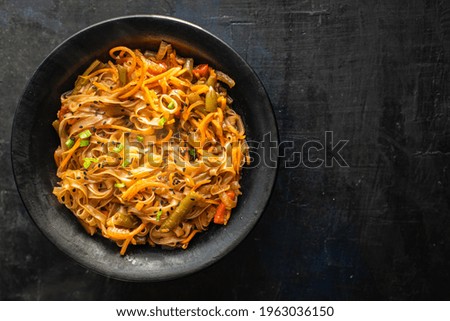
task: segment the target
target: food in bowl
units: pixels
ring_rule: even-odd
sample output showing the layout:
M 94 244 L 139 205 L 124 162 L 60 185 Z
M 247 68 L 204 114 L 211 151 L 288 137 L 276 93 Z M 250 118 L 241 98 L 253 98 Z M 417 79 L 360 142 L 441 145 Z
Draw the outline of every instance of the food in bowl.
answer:
M 223 225 L 227 223 L 241 193 L 239 182 L 243 165 L 250 160 L 242 119 L 232 108 L 232 99 L 226 90 L 236 85 L 231 77 L 207 64 L 194 65 L 194 59 L 180 57 L 169 43 L 162 41 L 157 51 L 143 51 L 122 46 L 112 48 L 109 52 L 112 59 L 106 62 L 95 60 L 75 82 L 74 88 L 61 96 L 61 107 L 53 124 L 59 136 L 60 143 L 54 154 L 59 181 L 52 191 L 60 203 L 70 209 L 87 232 L 93 236 L 97 232 L 121 246 L 120 254 L 125 254 L 130 244 L 186 248 L 196 234 L 206 230 L 211 222 Z

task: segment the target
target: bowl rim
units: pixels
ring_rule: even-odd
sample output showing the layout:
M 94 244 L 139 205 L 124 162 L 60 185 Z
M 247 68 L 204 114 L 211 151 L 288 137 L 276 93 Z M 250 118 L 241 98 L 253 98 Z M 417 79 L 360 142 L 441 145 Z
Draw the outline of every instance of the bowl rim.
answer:
M 191 274 L 207 267 L 215 263 L 231 251 L 248 236 L 266 209 L 275 186 L 275 182 L 279 171 L 279 153 L 277 148 L 275 152 L 276 165 L 270 172 L 271 176 L 269 180 L 269 185 L 262 199 L 259 213 L 249 229 L 242 233 L 239 238 L 230 243 L 224 251 L 212 257 L 207 261 L 194 265 L 189 266 L 183 269 L 155 277 L 142 275 L 137 275 L 126 276 L 122 273 L 107 272 L 94 265 L 79 260 L 55 239 L 50 236 L 40 225 L 32 211 L 26 199 L 25 191 L 21 190 L 18 172 L 20 165 L 16 158 L 18 154 L 17 148 L 21 142 L 16 140 L 17 123 L 20 117 L 20 109 L 23 104 L 24 99 L 27 95 L 27 91 L 43 66 L 62 48 L 73 39 L 79 37 L 90 30 L 99 26 L 119 21 L 123 21 L 137 19 L 144 19 L 157 20 L 163 22 L 171 22 L 195 29 L 218 42 L 223 46 L 242 62 L 261 87 L 264 95 L 268 103 L 270 111 L 266 116 L 270 118 L 271 127 L 269 131 L 278 144 L 279 140 L 279 133 L 272 102 L 261 80 L 251 66 L 228 44 L 217 36 L 205 29 L 191 22 L 170 16 L 148 14 L 138 14 L 136 15 L 130 15 L 120 16 L 100 21 L 90 25 L 76 32 L 62 41 L 55 47 L 50 52 L 38 65 L 27 82 L 20 96 L 15 110 L 11 132 L 10 147 L 12 167 L 15 185 L 21 200 L 29 216 L 42 234 L 56 247 L 78 264 L 101 275 L 124 281 L 137 281 L 141 282 L 170 280 Z

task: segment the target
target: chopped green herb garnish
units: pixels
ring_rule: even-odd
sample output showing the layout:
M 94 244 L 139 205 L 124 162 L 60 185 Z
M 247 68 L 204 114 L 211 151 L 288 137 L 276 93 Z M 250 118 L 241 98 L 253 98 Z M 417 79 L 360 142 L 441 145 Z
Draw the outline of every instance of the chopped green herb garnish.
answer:
M 167 106 L 167 108 L 171 110 L 174 109 L 175 105 L 174 107 L 174 103 L 172 100 Z
M 142 136 L 137 136 L 136 138 L 139 142 L 143 142 L 144 141 L 144 137 Z
M 162 213 L 162 209 L 160 209 L 157 213 L 156 220 L 159 221 L 161 217 Z
M 124 160 L 122 164 L 122 167 L 125 167 L 129 165 L 130 163 L 130 161 L 128 160 Z
M 113 185 L 118 188 L 122 188 L 126 186 L 125 185 L 124 183 L 117 183 Z
M 83 161 L 84 159 L 83 167 L 86 169 L 88 169 L 92 163 L 93 162 L 98 162 L 98 159 L 96 158 L 84 158 Z
M 73 147 L 74 143 L 74 140 L 70 138 L 65 142 L 65 145 L 69 148 Z
M 196 156 L 196 150 L 194 149 L 189 149 L 189 153 L 194 159 Z
M 113 152 L 118 153 L 119 153 L 123 150 L 124 146 L 124 145 L 120 143 L 121 144 L 118 144 L 114 149 L 113 147 Z
M 161 117 L 161 119 L 160 119 L 158 124 L 160 125 L 158 126 L 164 126 L 164 125 L 166 122 L 167 121 L 165 117 Z
M 84 131 L 79 134 L 79 136 L 82 140 L 83 139 L 89 138 L 92 134 L 89 129 L 88 129 Z
M 80 141 L 80 147 L 84 147 L 89 145 L 90 144 L 89 140 L 84 139 Z

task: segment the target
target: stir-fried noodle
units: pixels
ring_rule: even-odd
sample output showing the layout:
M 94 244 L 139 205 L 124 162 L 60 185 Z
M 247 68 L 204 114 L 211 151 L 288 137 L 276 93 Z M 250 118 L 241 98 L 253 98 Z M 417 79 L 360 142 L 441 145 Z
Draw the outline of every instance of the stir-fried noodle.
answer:
M 162 42 L 157 52 L 134 50 L 121 46 L 112 48 L 109 53 L 112 59 L 106 63 L 96 60 L 77 80 L 73 90 L 62 95 L 58 118 L 53 124 L 60 138 L 60 144 L 54 154 L 59 181 L 53 192 L 61 203 L 71 210 L 88 233 L 92 235 L 97 232 L 121 246 L 120 254 L 124 254 L 129 244 L 147 244 L 186 248 L 195 234 L 205 230 L 210 223 L 226 224 L 241 192 L 239 182 L 242 165 L 249 160 L 244 128 L 241 118 L 231 107 L 232 102 L 225 87 L 234 87 L 234 81 L 227 75 L 205 64 L 194 66 L 193 58 L 180 58 L 170 44 Z

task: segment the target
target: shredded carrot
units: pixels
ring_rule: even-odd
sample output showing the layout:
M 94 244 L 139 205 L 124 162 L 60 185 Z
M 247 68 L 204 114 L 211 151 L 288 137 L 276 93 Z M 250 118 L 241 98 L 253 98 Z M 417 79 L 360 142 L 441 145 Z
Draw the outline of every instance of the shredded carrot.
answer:
M 227 210 L 225 204 L 221 201 L 217 208 L 216 212 L 214 216 L 214 223 L 219 224 L 226 225 L 228 219 L 230 214 L 230 210 Z M 229 190 L 225 192 L 226 194 L 229 198 L 234 200 L 234 199 L 236 195 L 234 191 L 230 190 Z M 228 215 L 227 216 L 227 217 L 224 216 Z
M 196 102 L 195 102 L 188 107 L 183 113 L 183 119 L 186 120 L 189 118 L 189 115 L 194 108 L 204 105 L 204 101 L 200 100 Z
M 220 105 L 220 108 L 223 110 L 225 110 L 226 104 L 226 100 L 223 96 L 219 96 L 218 101 Z
M 144 81 L 144 85 L 155 82 L 165 77 L 170 77 L 181 69 L 181 67 L 174 67 L 165 72 L 153 77 L 148 79 Z
M 96 76 L 105 72 L 114 72 L 113 70 L 116 68 L 101 68 L 103 69 L 99 69 L 86 76 L 86 79 L 92 78 Z
M 214 216 L 214 223 L 219 224 L 224 224 L 225 222 L 225 212 L 226 208 L 224 203 L 222 202 L 218 205 L 217 210 Z
M 132 60 L 132 64 L 130 68 L 131 73 L 135 68 L 136 66 L 136 56 L 134 52 L 130 49 L 124 46 L 117 46 L 119 47 L 115 47 L 110 50 L 109 53 L 112 58 L 116 59 L 116 56 L 114 56 L 114 52 L 121 51 L 121 52 L 118 57 L 122 57 L 124 52 L 128 53 L 131 56 Z
M 203 146 L 205 142 L 206 136 L 206 127 L 213 117 L 217 115 L 217 113 L 213 112 L 215 113 L 209 113 L 200 123 L 198 127 L 199 130 L 201 135 L 200 142 L 200 146 Z
M 199 231 L 200 230 L 193 230 L 187 238 L 180 242 L 182 244 L 188 244 L 192 239 Z
M 135 206 L 135 208 L 139 211 L 143 208 L 144 204 L 143 202 L 138 202 Z
M 145 66 L 143 62 L 138 58 L 137 57 L 137 62 L 141 67 L 140 72 L 141 74 L 138 82 L 136 86 L 132 89 L 126 93 L 121 95 L 119 98 L 122 99 L 127 98 L 133 95 L 138 92 L 138 91 L 141 87 L 145 79 L 146 75 Z
M 234 191 L 230 190 L 226 191 L 227 196 L 231 199 L 234 199 L 236 195 Z
M 167 81 L 165 77 L 162 77 L 164 78 L 158 80 L 158 84 L 159 84 L 161 88 L 161 92 L 164 94 L 168 93 L 167 92 L 167 90 L 168 86 Z
M 191 90 L 196 93 L 200 95 L 201 94 L 206 94 L 204 93 L 208 92 L 209 88 L 207 85 L 203 85 L 203 84 L 201 85 L 195 85 L 191 87 Z
M 98 88 L 104 91 L 110 92 L 111 90 L 111 89 L 102 84 L 97 82 L 93 82 L 94 85 Z
M 126 239 L 123 245 L 122 246 L 120 253 L 122 255 L 124 255 L 129 244 L 131 242 L 135 235 L 136 235 L 142 231 L 146 226 L 146 224 L 145 223 L 141 223 L 135 230 L 128 234 Z
M 67 154 L 61 163 L 59 167 L 59 169 L 61 169 L 63 170 L 69 161 L 75 151 L 80 145 L 81 140 L 82 139 L 78 138 L 73 147 L 69 150 L 64 153 L 68 153 Z
M 184 68 L 174 74 L 175 77 L 178 77 L 184 74 L 187 70 L 187 68 Z
M 122 194 L 122 198 L 125 200 L 129 200 L 141 190 L 149 186 L 156 187 L 169 188 L 166 184 L 158 182 L 156 182 L 154 177 L 150 177 L 150 178 L 140 180 L 131 186 Z

